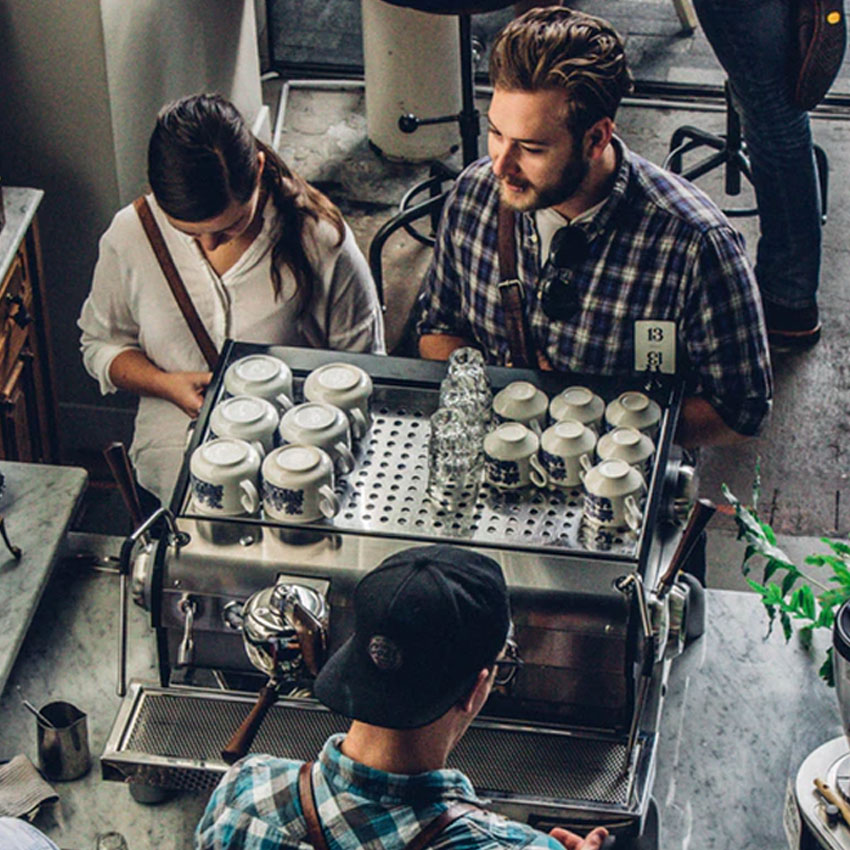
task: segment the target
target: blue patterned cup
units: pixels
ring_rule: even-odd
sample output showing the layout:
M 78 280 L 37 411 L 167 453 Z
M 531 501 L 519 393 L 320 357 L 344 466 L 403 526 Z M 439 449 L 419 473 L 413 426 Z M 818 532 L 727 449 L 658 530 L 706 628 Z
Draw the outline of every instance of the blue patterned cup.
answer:
M 537 456 L 539 445 L 539 438 L 531 429 L 520 423 L 508 422 L 497 427 L 486 436 L 484 442 L 484 452 L 486 476 L 489 483 L 500 490 L 518 489 L 531 484 L 537 487 L 545 487 L 548 482 L 546 471 Z
M 261 460 L 259 451 L 252 445 L 243 440 L 230 438 L 217 438 L 204 443 L 193 452 L 190 461 L 190 477 L 194 509 L 201 513 L 209 515 L 233 516 L 255 513 L 259 508 L 260 502 L 258 489 Z
M 327 452 L 315 446 L 291 444 L 276 449 L 267 456 L 262 465 L 263 480 L 262 489 L 263 508 L 266 518 L 289 522 L 308 522 L 322 518 L 332 518 L 340 511 L 340 502 L 334 490 L 334 474 L 333 463 Z
M 578 487 L 582 480 L 582 473 L 591 469 L 593 453 L 596 443 L 596 436 L 590 428 L 577 421 L 569 420 L 558 422 L 546 429 L 541 438 L 540 459 L 547 473 L 550 485 L 568 489 Z

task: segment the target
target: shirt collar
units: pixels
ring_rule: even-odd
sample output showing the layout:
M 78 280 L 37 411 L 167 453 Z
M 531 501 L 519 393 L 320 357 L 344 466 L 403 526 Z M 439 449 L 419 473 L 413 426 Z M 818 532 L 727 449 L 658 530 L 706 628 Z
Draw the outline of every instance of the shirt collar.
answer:
M 330 737 L 325 744 L 318 759 L 323 768 L 326 780 L 340 792 L 355 789 L 365 797 L 381 799 L 388 802 L 409 803 L 413 798 L 419 803 L 446 798 L 478 801 L 475 792 L 468 778 L 460 771 L 448 768 L 411 775 L 384 772 L 364 765 L 343 754 L 340 748 L 345 736 L 343 732 Z

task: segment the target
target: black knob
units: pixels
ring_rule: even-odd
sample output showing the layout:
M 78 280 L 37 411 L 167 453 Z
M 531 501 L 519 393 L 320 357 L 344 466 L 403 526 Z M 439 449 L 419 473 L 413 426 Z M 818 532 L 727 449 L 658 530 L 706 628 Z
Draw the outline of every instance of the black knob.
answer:
M 839 820 L 839 810 L 837 806 L 831 803 L 824 806 L 824 813 L 826 817 L 828 825 L 835 826 Z
M 407 114 L 399 117 L 398 122 L 399 129 L 403 132 L 408 134 L 415 132 L 419 125 L 419 120 L 414 114 Z

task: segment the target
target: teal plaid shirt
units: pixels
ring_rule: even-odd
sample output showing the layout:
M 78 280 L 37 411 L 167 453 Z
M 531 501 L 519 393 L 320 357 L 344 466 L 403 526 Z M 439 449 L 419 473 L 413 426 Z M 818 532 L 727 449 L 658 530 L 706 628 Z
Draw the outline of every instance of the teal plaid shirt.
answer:
M 313 768 L 314 793 L 322 826 L 330 850 L 400 850 L 452 802 L 463 801 L 481 804 L 468 778 L 458 770 L 444 769 L 410 776 L 376 771 L 343 755 L 339 747 L 345 735 L 337 734 L 328 739 Z M 307 846 L 306 826 L 297 793 L 297 777 L 301 762 L 262 755 L 248 757 L 231 767 L 217 787 L 196 830 L 195 847 L 222 850 L 275 850 Z M 431 850 L 496 850 L 500 848 L 529 848 L 533 850 L 563 850 L 563 846 L 553 838 L 526 825 L 483 810 L 464 815 L 452 823 L 430 844 Z

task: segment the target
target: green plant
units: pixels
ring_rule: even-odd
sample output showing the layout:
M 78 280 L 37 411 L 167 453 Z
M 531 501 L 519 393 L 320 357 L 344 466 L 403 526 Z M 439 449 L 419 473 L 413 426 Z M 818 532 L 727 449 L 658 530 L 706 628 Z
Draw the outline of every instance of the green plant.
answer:
M 739 537 L 747 543 L 741 570 L 746 577 L 750 575 L 754 562 L 765 559 L 761 583 L 747 577 L 748 585 L 759 594 L 769 617 L 769 634 L 778 618 L 787 642 L 791 637 L 796 623 L 801 640 L 810 645 L 813 630 L 817 628 L 832 628 L 836 611 L 850 596 L 850 545 L 824 537 L 820 539 L 831 551 L 826 554 L 814 554 L 805 558 L 805 565 L 832 570 L 830 575 L 820 578 L 802 572 L 777 545 L 776 537 L 770 525 L 759 518 L 757 511 L 760 488 L 760 468 L 757 462 L 755 473 L 751 506 L 745 506 L 731 492 L 725 484 L 721 487 L 725 497 L 733 507 Z M 829 685 L 834 686 L 831 645 L 826 653 L 826 658 L 819 670 L 819 674 Z

